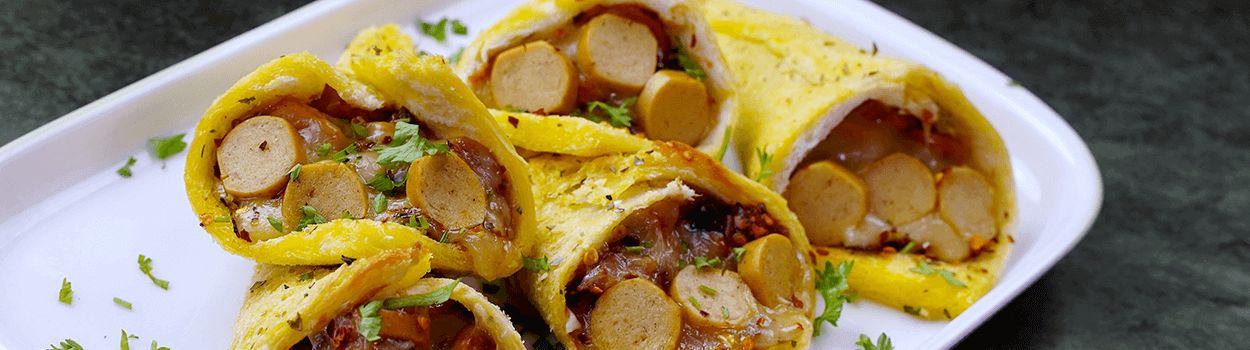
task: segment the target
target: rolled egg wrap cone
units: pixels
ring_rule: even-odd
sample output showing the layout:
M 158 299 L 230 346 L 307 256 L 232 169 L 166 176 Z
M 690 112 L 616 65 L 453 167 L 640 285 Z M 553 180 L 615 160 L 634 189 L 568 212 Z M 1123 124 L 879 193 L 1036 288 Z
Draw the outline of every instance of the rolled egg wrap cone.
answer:
M 272 350 L 289 349 L 311 335 L 325 329 L 334 318 L 351 312 L 370 301 L 429 293 L 455 281 L 441 278 L 422 278 L 430 270 L 430 254 L 419 246 L 410 248 L 391 250 L 341 266 L 283 266 L 262 264 L 258 265 L 235 326 L 230 349 L 243 350 L 267 349 Z M 519 335 L 501 309 L 487 301 L 484 295 L 463 284 L 457 284 L 452 291 L 449 301 L 459 303 L 473 314 L 475 326 L 483 330 L 499 349 L 524 349 Z
M 622 137 L 630 131 L 579 117 L 546 113 L 542 115 L 504 110 L 508 107 L 495 102 L 490 84 L 491 67 L 501 53 L 536 40 L 550 40 L 559 52 L 574 52 L 578 44 L 563 45 L 554 36 L 578 36 L 575 30 L 567 30 L 580 14 L 593 8 L 623 5 L 640 6 L 656 13 L 673 44 L 682 46 L 707 76 L 701 82 L 706 85 L 707 98 L 713 100 L 708 111 L 710 126 L 699 141 L 691 145 L 706 154 L 716 154 L 723 147 L 725 131 L 735 123 L 737 104 L 731 78 L 709 27 L 698 10 L 699 1 L 665 0 L 625 1 L 620 0 L 537 0 L 524 3 L 512 10 L 493 26 L 483 31 L 463 52 L 461 60 L 454 67 L 456 72 L 491 111 L 517 147 L 534 151 L 591 156 L 647 149 L 646 142 Z M 554 133 L 568 135 L 569 139 L 555 142 L 541 136 Z M 640 122 L 637 111 L 638 103 L 631 104 L 635 126 Z
M 740 95 L 740 122 L 733 136 L 745 174 L 752 179 L 769 170 L 772 176 L 763 176 L 762 183 L 779 193 L 786 193 L 792 175 L 803 165 L 806 156 L 857 107 L 870 99 L 918 116 L 930 113 L 937 116 L 930 129 L 953 136 L 969 150 L 964 166 L 981 174 L 992 190 L 992 215 L 996 233 L 980 253 L 966 260 L 950 264 L 931 262 L 936 269 L 949 271 L 967 287 L 950 284 L 936 274 L 923 275 L 910 270 L 929 259 L 917 254 L 878 253 L 832 246 L 817 246 L 817 267 L 829 262 L 855 261 L 849 280 L 852 290 L 864 298 L 929 319 L 949 319 L 958 315 L 992 288 L 1010 252 L 1017 223 L 1017 213 L 1011 164 L 1000 136 L 957 87 L 929 69 L 908 61 L 878 56 L 875 49 L 863 49 L 801 21 L 761 11 L 726 0 L 707 0 L 702 9 L 712 26 L 736 83 Z M 764 168 L 760 152 L 765 152 L 773 158 Z M 941 171 L 933 175 L 941 181 Z
M 814 258 L 802 227 L 780 196 L 755 182 L 726 169 L 714 159 L 685 144 L 656 142 L 651 149 L 638 152 L 613 154 L 597 157 L 580 157 L 555 154 L 542 154 L 529 159 L 538 202 L 540 234 L 534 257 L 545 257 L 550 263 L 550 271 L 521 271 L 519 279 L 557 338 L 569 349 L 587 348 L 570 333 L 589 326 L 572 317 L 567 296 L 570 282 L 577 278 L 586 255 L 600 256 L 596 253 L 617 239 L 614 229 L 634 213 L 662 201 L 674 199 L 688 200 L 708 196 L 730 205 L 759 206 L 786 231 L 786 236 L 775 235 L 788 242 L 796 262 L 794 299 L 802 306 L 784 322 L 792 322 L 797 333 L 793 339 L 784 339 L 771 348 L 785 349 L 794 348 L 803 349 L 809 346 L 812 333 L 811 321 L 815 304 L 814 272 L 810 265 Z M 661 305 L 637 305 L 645 312 L 651 312 Z M 689 307 L 691 302 L 684 299 L 674 301 L 679 307 Z M 744 261 L 752 259 L 753 251 L 747 250 Z
M 351 74 L 334 68 L 308 53 L 286 55 L 262 66 L 240 80 L 212 104 L 197 127 L 186 166 L 185 179 L 188 197 L 203 226 L 226 251 L 263 264 L 292 265 L 324 265 L 341 263 L 344 258 L 363 258 L 391 249 L 407 247 L 420 242 L 434 255 L 432 266 L 436 270 L 452 273 L 471 273 L 489 279 L 507 276 L 521 268 L 521 256 L 528 252 L 534 241 L 534 213 L 527 166 L 503 137 L 487 111 L 452 73 L 440 56 L 417 59 L 415 55 L 383 53 L 370 55 L 357 55 L 342 61 L 354 68 Z M 285 227 L 289 232 L 275 238 L 250 240 L 239 235 L 234 222 L 220 219 L 232 217 L 232 209 L 226 204 L 231 198 L 219 188 L 217 149 L 233 126 L 257 114 L 262 107 L 285 97 L 306 102 L 317 98 L 327 86 L 334 89 L 342 100 L 353 107 L 370 111 L 384 108 L 407 109 L 420 125 L 448 138 L 466 137 L 484 146 L 504 170 L 504 179 L 509 182 L 507 200 L 511 212 L 511 237 L 501 237 L 503 244 L 510 245 L 509 253 L 471 254 L 463 245 L 441 242 L 426 235 L 426 230 L 413 228 L 400 222 L 375 220 L 371 209 L 368 217 L 342 218 L 336 213 L 321 213 L 329 222 L 308 225 L 301 230 Z

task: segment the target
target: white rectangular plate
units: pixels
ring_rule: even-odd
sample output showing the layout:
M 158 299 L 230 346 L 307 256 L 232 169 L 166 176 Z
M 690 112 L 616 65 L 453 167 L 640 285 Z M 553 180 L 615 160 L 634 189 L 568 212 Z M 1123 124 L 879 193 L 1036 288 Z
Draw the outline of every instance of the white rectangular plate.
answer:
M 0 350 L 41 349 L 70 337 L 88 349 L 117 348 L 122 330 L 138 335 L 132 346 L 146 347 L 152 340 L 176 350 L 225 349 L 254 264 L 222 251 L 200 227 L 185 196 L 182 173 L 186 152 L 161 162 L 144 149 L 148 139 L 190 132 L 210 102 L 241 77 L 264 63 L 286 53 L 309 51 L 332 63 L 359 29 L 395 21 L 418 40 L 420 50 L 446 55 L 469 43 L 473 35 L 501 18 L 519 0 L 416 1 L 354 0 L 324 0 L 309 5 L 91 103 L 0 148 L 0 181 L 7 189 L 0 201 L 0 338 Z M 802 0 L 791 2 L 749 0 L 753 6 L 801 17 L 821 28 L 867 48 L 875 43 L 884 55 L 898 56 L 926 64 L 957 84 L 1002 135 L 1013 158 L 1021 222 L 1013 254 L 997 287 L 955 320 L 947 322 L 923 321 L 864 300 L 847 307 L 837 329 L 826 326 L 825 335 L 815 340 L 815 349 L 852 349 L 859 335 L 889 334 L 898 349 L 949 348 L 1031 284 L 1079 241 L 1097 214 L 1101 200 L 1101 179 L 1089 150 L 1071 128 L 1043 102 L 977 58 L 876 5 L 863 0 Z M 471 30 L 468 36 L 452 36 L 445 45 L 416 34 L 414 19 L 438 20 L 444 17 L 463 20 Z M 140 253 L 153 259 L 154 276 L 171 281 L 169 290 L 161 290 L 139 271 L 137 260 Z M 62 278 L 71 281 L 75 295 L 72 307 L 56 301 Z M 138 160 L 129 179 L 115 173 L 132 156 Z M 113 304 L 114 296 L 134 303 L 132 311 Z

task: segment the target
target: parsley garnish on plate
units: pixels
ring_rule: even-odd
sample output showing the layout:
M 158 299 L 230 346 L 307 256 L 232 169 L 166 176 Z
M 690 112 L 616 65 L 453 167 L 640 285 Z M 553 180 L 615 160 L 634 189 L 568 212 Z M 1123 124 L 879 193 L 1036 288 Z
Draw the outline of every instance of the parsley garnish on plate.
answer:
M 942 277 L 950 285 L 962 288 L 966 288 L 967 286 L 957 279 L 955 278 L 954 274 L 946 270 L 937 270 L 927 263 L 923 261 L 918 261 L 918 267 L 909 269 L 910 271 L 924 275 L 931 275 L 936 274 Z
M 60 342 L 60 348 L 55 344 L 50 345 L 52 350 L 84 350 L 83 347 L 71 339 L 67 339 L 64 341 Z
M 118 305 L 127 309 L 132 309 L 132 303 L 128 302 L 117 297 L 113 298 L 114 303 Z
M 460 35 L 467 35 L 468 29 L 460 20 L 454 20 L 451 22 L 453 33 Z
M 874 345 L 871 339 L 866 335 L 860 334 L 860 340 L 855 344 L 861 346 L 862 350 L 892 350 L 894 349 L 890 340 L 883 332 L 878 339 L 876 345 Z
M 59 295 L 58 300 L 62 303 L 69 305 L 72 305 L 73 293 L 71 285 L 67 278 L 65 278 L 59 291 Z
M 418 135 L 419 125 L 400 122 L 396 124 L 391 146 L 383 146 L 377 147 L 378 153 L 377 163 L 381 165 L 389 165 L 397 162 L 410 163 L 424 156 L 442 153 L 451 153 L 448 144 L 436 144 Z
M 461 58 L 465 49 L 466 48 L 462 47 L 459 49 L 453 54 L 448 58 L 449 63 L 454 64 L 458 63 L 458 62 Z
M 825 302 L 825 310 L 813 320 L 814 329 L 813 336 L 819 336 L 823 322 L 828 322 L 837 328 L 837 321 L 840 317 L 844 302 L 851 299 L 844 294 L 849 288 L 848 278 L 853 266 L 853 261 L 846 261 L 841 263 L 835 268 L 831 262 L 826 261 L 824 270 L 817 269 L 816 289 L 820 292 Z
M 158 158 L 164 160 L 167 158 L 184 150 L 187 145 L 182 139 L 186 134 L 180 134 L 166 138 L 153 138 L 149 139 L 149 142 L 152 147 L 154 152 Z
M 132 176 L 132 172 L 130 167 L 136 163 L 136 158 L 130 157 L 126 165 L 119 169 L 118 169 L 117 173 L 124 178 L 128 178 Z
M 550 271 L 551 267 L 548 262 L 548 257 L 544 256 L 541 258 L 531 258 L 523 256 L 523 264 L 526 269 L 534 273 L 537 273 L 545 271 Z
M 373 341 L 380 340 L 380 331 L 382 327 L 382 318 L 378 315 L 378 311 L 382 308 L 383 300 L 375 300 L 360 306 L 358 309 L 361 315 L 361 319 L 358 325 L 358 332 L 368 340 Z
M 120 350 L 130 350 L 129 341 L 131 339 L 137 339 L 138 337 L 132 334 L 127 334 L 127 331 L 121 330 L 122 334 L 120 342 Z
M 158 347 L 157 342 L 158 341 L 153 340 L 151 344 L 151 346 L 150 350 L 171 350 L 167 347 Z
M 389 310 L 393 310 L 413 306 L 429 306 L 439 304 L 448 301 L 455 288 L 459 283 L 459 278 L 446 285 L 437 289 L 427 293 L 402 297 L 390 298 L 384 300 L 383 307 Z
M 773 175 L 774 171 L 770 169 L 773 154 L 772 156 L 770 154 L 761 149 L 757 148 L 756 152 L 758 156 L 760 164 L 760 171 L 755 180 L 755 181 L 760 182 L 765 179 Z
M 169 282 L 164 280 L 159 279 L 153 276 L 151 272 L 152 268 L 151 264 L 153 259 L 148 258 L 141 254 L 140 254 L 138 258 L 138 262 L 140 266 L 140 270 L 150 278 L 153 282 L 155 284 L 163 289 L 168 290 L 169 286 Z
M 418 21 L 422 33 L 433 38 L 437 41 L 441 43 L 446 40 L 446 29 L 448 20 L 445 18 L 434 24 Z
M 605 103 L 598 101 L 589 102 L 586 114 L 590 120 L 601 123 L 604 120 L 595 116 L 591 112 L 597 107 L 607 113 L 609 117 L 608 122 L 615 127 L 632 127 L 630 113 L 632 112 L 628 106 L 636 101 L 638 97 L 634 97 L 624 100 L 618 107 L 613 107 Z

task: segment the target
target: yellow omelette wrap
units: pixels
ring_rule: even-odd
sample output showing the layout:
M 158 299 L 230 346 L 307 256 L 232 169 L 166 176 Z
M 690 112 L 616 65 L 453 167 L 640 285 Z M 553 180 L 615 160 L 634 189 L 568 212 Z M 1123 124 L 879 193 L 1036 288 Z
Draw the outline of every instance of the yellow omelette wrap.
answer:
M 540 237 L 534 255 L 519 279 L 556 337 L 568 348 L 643 348 L 702 347 L 804 349 L 810 345 L 815 295 L 813 257 L 803 230 L 780 196 L 755 182 L 724 168 L 720 163 L 686 144 L 657 142 L 649 150 L 592 157 L 544 154 L 529 158 L 539 212 Z
M 723 147 L 725 132 L 736 119 L 736 105 L 732 82 L 708 27 L 698 10 L 696 2 L 672 0 L 621 1 L 617 0 L 534 0 L 519 5 L 493 26 L 485 30 L 465 49 L 455 69 L 487 107 L 500 111 L 495 114 L 501 123 L 511 118 L 517 133 L 542 135 L 558 124 L 578 130 L 561 143 L 543 142 L 544 138 L 514 137 L 511 141 L 518 147 L 535 151 L 591 156 L 641 149 L 639 142 L 627 140 L 628 145 L 613 145 L 613 141 L 623 139 L 617 134 L 635 132 L 653 139 L 685 142 L 708 154 L 715 154 Z M 589 44 L 578 42 L 604 13 L 641 21 L 630 24 L 631 28 L 648 27 L 659 45 L 659 70 L 649 66 L 642 77 L 651 76 L 644 88 L 639 86 L 610 88 L 617 83 L 595 82 L 598 73 L 590 72 L 612 64 L 592 64 L 592 59 L 579 56 L 579 49 Z M 549 78 L 554 76 L 565 77 L 571 81 L 560 82 L 558 91 L 567 91 L 559 108 L 522 107 L 527 103 L 541 104 L 542 98 L 521 98 L 516 105 L 498 99 L 505 95 L 496 89 L 512 88 L 503 84 L 500 71 L 521 72 Z M 543 63 L 517 63 L 519 68 L 499 69 L 498 64 L 522 60 L 501 59 L 520 49 L 529 50 L 540 41 L 542 49 L 554 56 L 562 56 Z M 569 115 L 591 115 L 591 109 L 622 106 L 631 108 L 624 115 L 632 120 L 625 122 L 599 114 L 583 118 Z M 604 29 L 613 36 L 606 43 L 625 45 L 617 35 L 628 37 L 630 32 Z M 658 56 L 644 49 L 644 56 Z M 698 103 L 697 99 L 707 99 L 707 105 Z M 594 102 L 604 102 L 601 106 L 591 107 Z M 598 123 L 587 118 L 605 120 Z
M 416 53 L 416 49 L 411 38 L 402 32 L 398 24 L 394 23 L 389 23 L 382 26 L 369 27 L 361 30 L 344 51 L 335 65 L 336 69 L 351 73 L 353 57 L 369 55 L 376 56 L 397 51 Z
M 903 60 L 878 56 L 875 49 L 862 49 L 799 20 L 752 9 L 730 1 L 710 0 L 703 5 L 740 92 L 741 120 L 733 134 L 744 173 L 784 195 L 800 218 L 820 257 L 817 264 L 855 260 L 849 284 L 860 296 L 927 319 L 951 319 L 959 314 L 993 287 L 1012 246 L 1016 212 L 1013 178 L 1007 151 L 999 135 L 956 87 L 925 67 Z M 909 151 L 883 141 L 882 134 L 916 143 Z M 960 218 L 974 216 L 975 226 Z
M 188 196 L 203 226 L 226 251 L 261 263 L 285 265 L 328 265 L 422 242 L 434 254 L 433 269 L 453 273 L 473 273 L 488 279 L 507 276 L 521 268 L 521 258 L 533 244 L 535 228 L 527 166 L 499 133 L 488 112 L 452 73 L 440 56 L 421 59 L 395 55 L 359 55 L 344 62 L 354 65 L 352 77 L 307 53 L 284 55 L 244 77 L 212 104 L 197 127 L 185 173 Z M 241 194 L 224 183 L 232 177 L 246 178 L 268 171 L 271 188 L 254 194 Z M 476 210 L 444 210 L 437 206 L 448 198 L 473 205 Z M 422 158 L 394 160 L 382 166 L 387 149 L 401 156 L 428 151 Z M 262 136 L 237 136 L 241 141 L 230 141 L 236 127 Z M 293 155 L 284 159 L 264 158 L 284 151 Z M 450 190 L 469 195 L 469 199 L 447 195 Z
M 363 345 L 369 338 L 360 332 L 368 330 L 360 325 L 366 311 L 361 307 L 379 300 L 382 307 L 372 310 L 381 320 L 378 330 L 379 338 L 371 343 L 378 346 L 404 344 L 419 348 L 476 348 L 468 345 L 492 344 L 499 349 L 524 349 L 520 337 L 505 314 L 478 292 L 453 280 L 438 278 L 421 278 L 430 268 L 430 254 L 419 246 L 388 251 L 341 266 L 296 266 L 258 265 L 235 326 L 231 349 L 243 350 L 266 349 L 273 350 L 290 349 L 301 343 L 316 348 L 348 347 L 352 344 Z M 405 310 L 395 301 L 404 297 L 426 299 Z

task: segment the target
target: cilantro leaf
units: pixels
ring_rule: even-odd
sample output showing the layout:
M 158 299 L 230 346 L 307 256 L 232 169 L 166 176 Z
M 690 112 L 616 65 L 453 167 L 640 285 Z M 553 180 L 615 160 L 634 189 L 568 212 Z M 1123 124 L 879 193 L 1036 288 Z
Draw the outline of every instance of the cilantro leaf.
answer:
M 404 185 L 406 179 L 402 181 L 397 182 L 383 174 L 376 174 L 373 178 L 366 183 L 368 185 L 379 191 L 384 192 L 393 190 Z
M 61 287 L 59 291 L 59 295 L 58 300 L 62 303 L 69 305 L 72 305 L 73 297 L 73 293 L 71 283 L 64 277 Z
M 186 134 L 182 134 L 166 138 L 152 138 L 148 140 L 158 158 L 163 160 L 184 150 L 187 144 L 181 140 Z
M 431 227 L 426 217 L 418 215 L 414 217 L 410 217 L 407 225 L 416 229 L 423 230 L 427 230 Z
M 422 21 L 419 21 L 421 32 L 433 38 L 440 43 L 446 42 L 446 29 L 448 21 L 445 17 L 436 24 L 427 23 Z
M 548 262 L 548 257 L 546 256 L 539 258 L 531 258 L 523 256 L 523 264 L 526 269 L 534 273 L 539 273 L 545 271 L 550 271 L 551 267 Z
M 318 146 L 316 150 L 316 154 L 319 156 L 324 157 L 329 154 L 333 150 L 333 146 L 332 144 L 327 142 L 322 144 Z
M 353 122 L 349 124 L 349 129 L 351 130 L 353 138 L 361 139 L 369 135 L 367 128 L 363 125 Z
M 328 220 L 317 212 L 312 206 L 303 206 L 300 208 L 302 214 L 298 225 L 295 230 L 297 231 L 301 231 L 309 225 L 314 224 L 323 224 L 328 222 Z
M 467 35 L 468 29 L 461 21 L 457 20 L 453 20 L 451 23 L 453 33 L 460 35 Z
M 420 126 L 399 121 L 396 126 L 391 145 L 378 147 L 378 154 L 377 163 L 381 165 L 389 165 L 397 162 L 410 163 L 424 156 L 442 153 L 451 153 L 448 144 L 435 144 L 429 140 L 419 136 L 418 131 Z
M 64 341 L 60 342 L 60 347 L 54 344 L 50 345 L 52 350 L 84 350 L 83 347 L 71 339 L 67 339 Z
M 759 158 L 760 164 L 760 171 L 755 180 L 755 181 L 760 182 L 764 179 L 768 178 L 773 175 L 774 171 L 770 169 L 772 159 L 772 155 L 766 152 L 761 149 L 757 148 L 756 151 Z
M 855 344 L 862 347 L 862 350 L 893 350 L 894 348 L 889 338 L 884 333 L 878 338 L 876 346 L 874 345 L 871 339 L 866 335 L 860 334 L 860 340 Z
M 383 307 L 390 310 L 413 306 L 429 306 L 439 304 L 445 302 L 450 299 L 451 295 L 455 288 L 459 283 L 459 278 L 440 288 L 427 293 L 402 297 L 384 299 Z
M 732 252 L 736 263 L 740 263 L 747 250 L 746 248 L 742 247 L 737 247 L 731 249 Z
M 119 169 L 118 169 L 117 173 L 124 178 L 128 178 L 132 176 L 132 172 L 130 167 L 136 163 L 136 158 L 130 157 L 126 165 Z
M 267 217 L 267 220 L 272 227 L 279 232 L 285 232 L 282 222 L 272 217 Z
M 148 258 L 141 254 L 140 253 L 138 260 L 140 266 L 140 270 L 150 278 L 153 282 L 155 284 L 163 289 L 168 290 L 169 286 L 169 282 L 164 280 L 158 279 L 152 275 L 151 271 L 152 269 L 151 265 L 152 259 Z
M 588 104 L 586 114 L 592 121 L 601 122 L 603 120 L 593 116 L 591 113 L 597 107 L 609 115 L 609 122 L 615 127 L 632 127 L 630 114 L 632 110 L 627 106 L 637 101 L 637 96 L 623 101 L 618 107 L 613 107 L 605 103 L 598 101 L 593 101 Z
M 302 168 L 302 164 L 296 164 L 290 169 L 286 175 L 290 178 L 290 181 L 297 182 L 299 178 L 300 172 Z
M 458 63 L 462 56 L 464 51 L 464 47 L 462 47 L 459 49 L 453 54 L 448 58 L 449 63 L 454 64 Z
M 357 329 L 360 334 L 370 341 L 380 340 L 380 331 L 382 327 L 382 318 L 378 315 L 378 311 L 382 308 L 383 300 L 375 300 L 360 306 L 358 309 L 361 314 L 361 318 Z
M 127 309 L 132 309 L 132 303 L 126 301 L 116 297 L 113 298 L 114 303 L 118 305 Z
M 685 47 L 685 46 L 679 43 L 677 46 L 678 51 L 677 58 L 679 63 L 685 71 L 688 74 L 700 81 L 703 81 L 707 79 L 707 74 L 698 64 L 693 58 Z
M 825 302 L 825 309 L 820 316 L 816 317 L 813 321 L 815 328 L 812 336 L 819 336 L 823 322 L 828 322 L 837 328 L 837 321 L 840 317 L 843 305 L 849 298 L 843 295 L 849 288 L 848 278 L 853 266 L 854 261 L 846 261 L 841 263 L 835 268 L 831 262 L 826 261 L 824 270 L 816 270 L 817 275 L 816 288 L 821 294 Z

